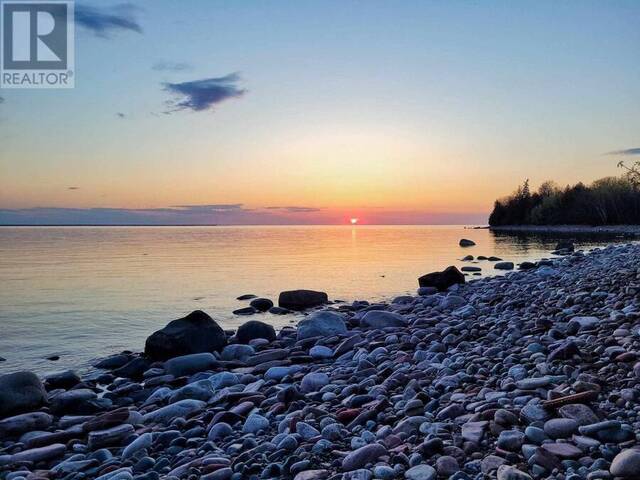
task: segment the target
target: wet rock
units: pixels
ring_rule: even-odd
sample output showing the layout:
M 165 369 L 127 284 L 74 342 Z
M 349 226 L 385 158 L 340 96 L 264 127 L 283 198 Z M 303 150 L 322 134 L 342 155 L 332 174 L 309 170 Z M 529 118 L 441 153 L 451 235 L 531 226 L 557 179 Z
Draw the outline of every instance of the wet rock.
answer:
M 418 279 L 419 285 L 421 287 L 433 287 L 440 291 L 445 291 L 453 285 L 465 283 L 465 276 L 454 266 L 450 266 L 441 272 L 434 272 L 424 275 Z
M 243 344 L 247 344 L 252 340 L 260 338 L 271 342 L 276 339 L 276 333 L 274 327 L 263 322 L 252 320 L 241 325 L 236 333 L 237 341 Z
M 475 246 L 476 244 L 475 242 L 469 239 L 464 239 L 464 238 L 459 241 L 459 246 L 464 247 L 468 247 Z
M 47 394 L 40 380 L 34 373 L 26 371 L 21 371 L 0 376 L 0 418 L 4 417 L 11 414 L 34 410 L 43 405 L 47 399 Z
M 269 299 L 265 298 L 255 298 L 257 299 L 253 299 L 250 303 L 251 308 L 252 307 L 258 311 L 262 312 L 266 312 L 267 311 L 274 306 L 273 302 Z
M 502 261 L 494 264 L 494 269 L 501 270 L 513 270 L 514 268 L 514 263 L 512 262 L 506 261 Z
M 68 370 L 48 375 L 45 379 L 44 383 L 45 387 L 49 390 L 60 389 L 69 389 L 77 385 L 81 380 L 77 373 L 71 370 Z
M 280 293 L 278 303 L 279 306 L 286 309 L 299 311 L 322 305 L 328 302 L 328 297 L 326 293 L 312 290 L 295 290 L 291 291 L 285 291 Z
M 497 480 L 532 480 L 531 476 L 515 467 L 506 465 L 502 465 L 498 468 L 497 475 Z
M 200 310 L 196 310 L 185 317 L 170 322 L 162 329 L 155 332 L 147 338 L 145 345 L 145 355 L 155 360 L 165 360 L 174 357 L 197 353 L 209 352 L 222 350 L 227 343 L 226 336 L 221 327 L 208 315 Z
M 33 412 L 6 418 L 0 421 L 0 437 L 11 436 L 18 436 L 26 432 L 34 430 L 46 430 L 53 422 L 53 417 L 47 413 L 41 412 Z

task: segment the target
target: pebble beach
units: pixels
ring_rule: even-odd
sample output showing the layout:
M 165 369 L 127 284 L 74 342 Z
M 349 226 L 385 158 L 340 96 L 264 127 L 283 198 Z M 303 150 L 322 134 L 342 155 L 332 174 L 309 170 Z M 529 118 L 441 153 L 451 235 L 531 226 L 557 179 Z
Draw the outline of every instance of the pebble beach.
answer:
M 501 276 L 472 279 L 454 268 L 420 278 L 416 295 L 402 295 L 387 303 L 330 303 L 324 292 L 296 291 L 281 293 L 278 308 L 303 311 L 308 315 L 296 326 L 276 330 L 253 318 L 234 331 L 225 331 L 203 311 L 196 311 L 149 335 L 143 352 L 122 352 L 103 359 L 85 376 L 69 370 L 43 378 L 27 371 L 0 376 L 0 478 L 10 480 L 63 479 L 137 480 L 180 479 L 230 480 L 259 479 L 330 480 L 543 479 L 577 480 L 640 479 L 640 244 L 613 245 L 586 253 L 568 249 L 552 259 L 532 263 Z

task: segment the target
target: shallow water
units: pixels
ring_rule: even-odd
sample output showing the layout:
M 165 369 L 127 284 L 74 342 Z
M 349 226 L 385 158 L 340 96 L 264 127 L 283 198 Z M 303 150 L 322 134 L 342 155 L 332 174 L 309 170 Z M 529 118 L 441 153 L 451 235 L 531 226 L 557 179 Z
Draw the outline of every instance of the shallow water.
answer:
M 0 227 L 0 356 L 7 360 L 0 363 L 0 373 L 26 368 L 45 373 L 68 368 L 85 369 L 94 359 L 126 349 L 140 351 L 151 332 L 195 309 L 205 310 L 225 328 L 236 327 L 249 318 L 234 316 L 231 311 L 248 303 L 235 300 L 238 295 L 250 293 L 275 299 L 281 290 L 304 288 L 327 291 L 331 299 L 350 301 L 357 299 L 384 300 L 415 290 L 420 275 L 454 264 L 460 267 L 467 264 L 458 260 L 466 255 L 493 255 L 516 262 L 548 257 L 558 237 L 494 234 L 487 230 L 472 230 L 457 226 L 344 226 L 278 227 Z M 296 322 L 299 317 L 263 314 L 251 317 L 269 322 L 279 327 Z M 612 241 L 604 237 L 578 240 L 577 245 L 587 248 Z M 463 237 L 474 240 L 478 245 L 468 248 L 458 247 L 458 240 Z M 497 274 L 490 262 L 479 262 L 484 274 Z M 53 354 L 61 357 L 55 362 L 45 359 Z

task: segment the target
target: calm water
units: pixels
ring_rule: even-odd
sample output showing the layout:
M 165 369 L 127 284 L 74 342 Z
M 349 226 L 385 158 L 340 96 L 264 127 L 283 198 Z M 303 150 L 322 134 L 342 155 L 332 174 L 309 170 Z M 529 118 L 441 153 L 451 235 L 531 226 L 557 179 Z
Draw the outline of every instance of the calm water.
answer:
M 323 290 L 333 299 L 351 301 L 356 299 L 381 300 L 416 290 L 418 276 L 451 264 L 464 265 L 459 259 L 466 254 L 496 256 L 516 262 L 548 256 L 556 238 L 497 236 L 487 230 L 466 230 L 461 227 L 393 226 L 319 227 L 156 227 L 0 228 L 0 356 L 7 360 L 0 363 L 0 373 L 27 367 L 42 373 L 68 368 L 84 369 L 96 358 L 126 349 L 141 350 L 148 335 L 168 322 L 195 309 L 205 310 L 224 327 L 236 327 L 248 318 L 232 316 L 231 311 L 247 304 L 234 299 L 239 295 L 249 293 L 276 299 L 279 291 L 300 288 Z M 253 316 L 281 327 L 297 320 L 296 316 L 273 316 L 266 314 Z M 461 237 L 473 239 L 478 246 L 464 249 L 457 245 Z M 482 261 L 483 273 L 495 274 L 491 264 Z M 587 240 L 577 244 L 587 248 L 602 242 Z M 53 354 L 61 357 L 56 363 L 45 359 Z

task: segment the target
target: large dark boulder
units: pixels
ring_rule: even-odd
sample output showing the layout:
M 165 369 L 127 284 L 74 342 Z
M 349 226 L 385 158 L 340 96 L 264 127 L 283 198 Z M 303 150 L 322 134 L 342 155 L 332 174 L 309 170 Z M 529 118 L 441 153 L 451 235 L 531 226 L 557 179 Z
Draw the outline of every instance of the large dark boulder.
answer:
M 218 351 L 222 350 L 227 343 L 225 332 L 209 315 L 202 311 L 197 310 L 184 317 L 170 322 L 162 329 L 155 332 L 147 338 L 145 345 L 145 355 L 155 360 L 164 360 L 175 357 L 196 353 Z
M 418 279 L 420 287 L 434 287 L 441 291 L 446 291 L 451 286 L 455 284 L 465 284 L 465 279 L 464 274 L 458 270 L 455 266 L 450 266 L 441 272 L 433 272 L 422 276 Z
M 47 394 L 43 385 L 39 378 L 33 372 L 25 371 L 17 372 L 0 376 L 0 419 L 12 414 L 33 411 L 46 403 L 47 398 Z
M 285 291 L 280 293 L 278 303 L 280 307 L 292 310 L 300 311 L 327 303 L 328 301 L 328 297 L 326 293 L 317 291 L 307 290 L 294 290 L 292 291 Z
M 260 338 L 261 339 L 265 339 L 271 342 L 276 339 L 276 333 L 274 327 L 261 321 L 252 320 L 245 323 L 238 328 L 236 335 L 238 342 L 244 344 L 248 344 L 251 340 Z

